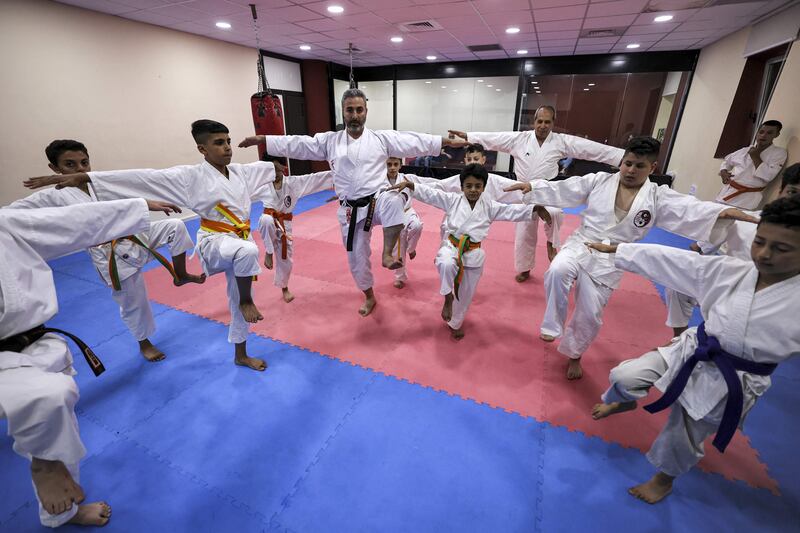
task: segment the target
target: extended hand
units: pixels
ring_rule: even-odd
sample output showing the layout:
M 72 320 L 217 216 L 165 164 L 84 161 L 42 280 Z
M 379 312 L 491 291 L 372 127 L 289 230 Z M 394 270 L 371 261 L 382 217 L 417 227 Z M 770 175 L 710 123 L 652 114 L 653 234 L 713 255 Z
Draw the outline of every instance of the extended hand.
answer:
M 719 213 L 718 219 L 726 219 L 735 220 L 753 223 L 759 223 L 759 218 L 755 217 L 744 212 L 736 208 L 728 208 Z
M 457 139 L 453 139 L 442 137 L 442 147 L 449 147 L 458 148 L 466 146 L 470 144 L 467 140 Z M 444 153 L 448 158 L 452 159 L 451 155 Z
M 36 189 L 50 185 L 56 185 L 57 190 L 66 187 L 78 187 L 90 181 L 88 175 L 84 173 L 77 173 L 75 174 L 62 175 L 60 174 L 29 178 L 23 181 L 24 186 L 30 189 Z
M 458 137 L 466 141 L 468 140 L 468 134 L 465 132 L 460 131 L 456 130 L 448 130 L 448 133 L 449 139 L 455 139 L 455 137 Z
M 413 190 L 414 190 L 414 183 L 407 181 L 402 181 L 404 182 L 396 183 L 396 184 L 389 187 L 388 190 L 395 190 L 399 192 L 407 188 Z
M 149 210 L 154 212 L 159 211 L 163 212 L 168 215 L 172 212 L 179 213 L 183 212 L 177 205 L 167 202 L 146 199 L 147 205 Z
M 519 182 L 504 189 L 505 192 L 510 192 L 519 190 L 525 194 L 531 192 L 532 188 L 530 182 Z
M 613 245 L 595 242 L 585 242 L 585 244 L 588 248 L 593 249 L 599 252 L 606 253 L 616 253 L 617 249 L 617 245 Z
M 719 175 L 721 176 L 723 184 L 727 185 L 731 179 L 733 175 L 727 170 L 724 169 L 720 170 Z
M 551 225 L 552 223 L 552 218 L 549 212 L 542 206 L 537 205 L 533 208 L 537 214 L 546 224 Z
M 256 135 L 247 137 L 239 143 L 238 147 L 243 148 L 254 146 L 265 143 L 265 136 L 261 135 Z

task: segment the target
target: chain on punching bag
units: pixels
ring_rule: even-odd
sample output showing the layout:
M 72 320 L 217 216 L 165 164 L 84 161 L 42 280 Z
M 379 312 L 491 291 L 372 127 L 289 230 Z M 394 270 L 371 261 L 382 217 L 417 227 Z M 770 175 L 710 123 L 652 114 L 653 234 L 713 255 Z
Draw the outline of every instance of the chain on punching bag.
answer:
M 250 4 L 254 30 L 258 52 L 257 70 L 258 74 L 258 92 L 251 96 L 251 106 L 256 135 L 285 135 L 284 118 L 281 102 L 278 96 L 272 93 L 268 83 L 262 58 L 259 39 L 259 32 L 257 20 L 257 13 L 255 4 Z M 259 157 L 263 156 L 266 146 L 258 145 Z

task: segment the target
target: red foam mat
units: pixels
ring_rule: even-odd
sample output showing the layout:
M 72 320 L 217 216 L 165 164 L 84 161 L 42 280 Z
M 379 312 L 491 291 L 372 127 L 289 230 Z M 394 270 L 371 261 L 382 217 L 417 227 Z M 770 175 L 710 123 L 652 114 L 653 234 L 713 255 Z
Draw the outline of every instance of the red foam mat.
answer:
M 441 303 L 433 260 L 437 248 L 441 212 L 420 204 L 415 207 L 426 224 L 416 260 L 409 262 L 410 281 L 402 291 L 392 287 L 393 274 L 379 267 L 380 229 L 373 236 L 373 268 L 378 306 L 371 316 L 363 319 L 356 312 L 363 298 L 350 277 L 335 212 L 336 206 L 331 204 L 300 215 L 294 220 L 295 266 L 289 286 L 297 299 L 289 304 L 282 303 L 280 290 L 272 285 L 272 274 L 266 269 L 255 286 L 255 299 L 266 319 L 253 327 L 253 332 L 413 382 L 613 442 L 646 451 L 665 421 L 665 415 L 653 416 L 641 410 L 595 422 L 588 413 L 608 384 L 608 371 L 621 361 L 637 356 L 668 339 L 671 331 L 664 326 L 665 308 L 651 282 L 627 273 L 605 311 L 603 330 L 583 359 L 584 379 L 572 383 L 565 379 L 566 361 L 553 344 L 544 344 L 536 337 L 544 308 L 542 278 L 547 262 L 542 234 L 533 278 L 522 285 L 514 281 L 512 223 L 495 223 L 483 247 L 487 254 L 486 268 L 465 324 L 466 338 L 459 342 L 452 340 L 439 315 Z M 223 275 L 213 276 L 204 285 L 176 288 L 159 268 L 145 273 L 151 298 L 162 304 L 225 323 L 229 322 Z M 709 444 L 700 468 L 777 492 L 777 485 L 745 436 L 738 432 L 724 457 Z M 562 239 L 579 224 L 578 216 L 566 216 Z

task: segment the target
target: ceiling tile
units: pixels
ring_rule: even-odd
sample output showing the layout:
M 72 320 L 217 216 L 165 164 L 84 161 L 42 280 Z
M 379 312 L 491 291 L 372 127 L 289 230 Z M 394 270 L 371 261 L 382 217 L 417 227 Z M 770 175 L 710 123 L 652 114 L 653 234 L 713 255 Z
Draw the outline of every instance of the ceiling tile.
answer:
M 445 29 L 456 28 L 471 28 L 477 31 L 485 31 L 486 27 L 479 15 L 475 14 L 465 15 L 458 16 L 437 18 L 436 21 L 440 23 Z
M 583 18 L 578 19 L 571 19 L 567 20 L 551 21 L 544 23 L 538 20 L 536 22 L 536 29 L 538 33 L 542 33 L 550 31 L 573 30 L 579 30 L 582 28 Z
M 401 7 L 403 8 L 389 9 L 383 9 L 375 10 L 373 13 L 391 23 L 395 23 L 415 21 L 424 20 L 428 18 L 426 14 L 421 11 L 419 7 Z
M 666 39 L 666 38 L 656 43 L 659 45 L 666 44 L 678 46 L 682 45 L 685 46 L 691 45 L 697 43 L 701 39 Z
M 661 26 L 672 23 L 676 23 L 685 21 L 698 12 L 699 12 L 699 9 L 683 9 L 685 10 L 680 10 L 657 12 L 653 12 L 643 13 L 638 15 L 634 25 L 652 24 L 656 26 Z M 657 23 L 653 21 L 656 17 L 662 15 L 670 15 L 674 17 L 669 23 Z
M 702 31 L 685 31 L 687 32 L 677 31 L 672 32 L 665 38 L 669 40 L 688 39 L 696 38 L 694 39 L 702 39 L 711 37 L 718 33 L 719 30 L 713 29 L 712 28 Z
M 203 18 L 207 18 L 208 14 L 191 8 L 187 5 L 179 4 L 153 8 L 147 11 L 158 16 L 162 15 L 176 20 L 187 21 L 191 21 Z
M 576 39 L 580 36 L 580 31 L 576 30 L 565 30 L 560 32 L 556 31 L 540 32 L 537 34 L 539 41 L 558 39 Z
M 616 43 L 619 39 L 618 37 L 600 37 L 598 38 L 582 38 L 578 40 L 578 46 L 588 45 L 592 45 L 607 44 L 612 45 Z
M 738 18 L 732 18 L 730 19 L 722 19 L 713 21 L 713 22 L 705 20 L 693 20 L 686 22 L 680 24 L 676 31 L 684 32 L 685 31 L 705 31 L 709 29 L 723 29 L 736 27 L 739 22 Z
M 751 14 L 760 8 L 765 3 L 761 2 L 747 2 L 745 3 L 720 5 L 702 8 L 699 12 L 692 16 L 690 20 L 717 20 L 734 17 L 745 16 Z
M 509 34 L 505 33 L 506 26 L 502 25 L 490 25 L 490 26 L 496 36 L 502 36 L 503 38 L 512 39 L 521 38 L 523 35 L 535 33 L 535 26 L 531 23 L 522 23 L 514 25 L 520 29 L 520 32 L 516 34 Z
M 249 4 L 255 4 L 259 14 L 266 9 L 285 7 L 293 4 L 288 0 L 223 0 L 229 3 L 245 6 L 249 11 Z M 164 2 L 174 3 L 175 0 L 160 0 Z M 123 0 L 128 1 L 130 0 Z
M 245 12 L 250 13 L 249 8 L 238 4 L 216 0 L 193 0 L 187 6 L 214 16 L 222 16 L 236 13 Z
M 558 7 L 568 6 L 575 5 L 585 5 L 589 3 L 589 0 L 531 0 L 530 2 L 533 9 L 540 9 Z
M 676 29 L 681 23 L 667 23 L 656 25 L 630 26 L 624 35 L 663 35 Z
M 505 29 L 506 27 L 515 26 L 519 24 L 528 24 L 533 22 L 531 10 L 525 10 L 523 11 L 502 11 L 491 13 L 485 13 L 481 15 L 486 24 L 492 26 L 501 26 Z
M 293 35 L 293 37 L 302 42 L 311 44 L 332 39 L 329 35 L 321 32 L 311 32 L 309 33 L 304 33 Z
M 298 22 L 297 25 L 307 30 L 320 31 L 324 32 L 338 30 L 347 29 L 347 26 L 337 21 L 327 18 L 308 21 Z
M 337 30 L 326 32 L 330 37 L 334 39 L 355 39 L 359 37 L 363 37 L 363 34 L 355 29 L 350 28 L 342 30 Z
M 617 0 L 617 1 L 597 3 L 590 4 L 586 17 L 598 17 L 634 14 L 639 15 L 648 4 L 648 0 Z
M 292 6 L 269 10 L 266 15 L 270 18 L 274 18 L 290 22 L 298 22 L 317 19 L 321 18 L 319 14 L 300 6 Z
M 583 29 L 619 28 L 624 28 L 632 24 L 636 17 L 635 15 L 619 15 L 615 16 L 603 17 L 588 18 L 584 20 Z
M 321 1 L 319 2 L 305 3 L 301 4 L 306 8 L 325 16 L 337 17 L 337 14 L 332 14 L 327 11 L 327 7 L 335 3 L 331 1 Z M 335 4 L 343 7 L 344 11 L 341 15 L 355 14 L 369 11 L 368 8 L 355 4 L 346 0 L 336 0 Z
M 439 17 L 450 17 L 464 15 L 475 15 L 477 14 L 469 2 L 463 1 L 447 3 L 442 4 L 436 2 L 432 2 L 428 5 L 420 6 L 416 8 L 421 13 L 425 15 L 429 18 L 434 18 L 438 20 Z
M 583 5 L 578 5 L 576 6 L 571 6 L 543 9 L 534 9 L 534 19 L 536 23 L 553 21 L 574 19 L 579 18 L 583 18 L 587 7 Z
M 472 4 L 481 14 L 489 14 L 499 12 L 507 12 L 521 10 L 526 10 L 530 9 L 529 0 L 473 0 Z
M 551 56 L 570 55 L 574 52 L 574 48 L 570 47 L 565 48 L 540 49 L 540 53 L 542 57 Z

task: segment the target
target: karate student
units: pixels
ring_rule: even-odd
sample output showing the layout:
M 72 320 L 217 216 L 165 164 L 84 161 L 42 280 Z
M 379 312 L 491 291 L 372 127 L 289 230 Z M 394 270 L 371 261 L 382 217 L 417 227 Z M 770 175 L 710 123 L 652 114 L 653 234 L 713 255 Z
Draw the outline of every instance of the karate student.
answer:
M 723 186 L 716 198 L 716 201 L 745 209 L 752 210 L 757 208 L 762 199 L 762 192 L 766 187 L 779 173 L 787 158 L 787 150 L 773 144 L 774 139 L 778 137 L 782 128 L 781 122 L 774 120 L 768 120 L 761 125 L 756 135 L 756 139 L 752 146 L 748 146 L 727 155 L 722 163 L 719 174 L 722 180 Z
M 756 232 L 756 225 L 749 222 L 741 222 L 737 221 L 719 238 L 723 242 L 711 243 L 697 243 L 697 251 L 707 255 L 717 252 L 745 260 L 750 260 L 750 251 Z M 674 336 L 678 336 L 687 329 L 694 308 L 697 304 L 696 300 L 688 295 L 677 292 L 669 288 L 665 288 L 665 297 L 668 313 L 666 325 L 672 328 Z M 795 163 L 785 169 L 782 177 L 780 190 L 778 198 L 788 197 L 800 193 L 800 163 Z M 757 217 L 760 216 L 760 211 L 750 213 Z
M 410 261 L 416 257 L 416 247 L 423 232 L 423 223 L 412 205 L 412 197 L 409 195 L 405 202 L 404 209 L 404 225 L 393 251 L 403 265 L 394 271 L 395 279 L 393 286 L 399 289 L 403 288 L 408 278 L 407 271 L 407 265 L 404 260 L 407 254 Z M 402 163 L 402 159 L 395 157 L 389 157 L 386 162 L 387 170 L 387 180 L 392 187 L 399 182 L 406 181 L 406 175 L 398 173 Z
M 235 345 L 235 363 L 260 371 L 266 370 L 266 361 L 247 356 L 246 341 L 250 324 L 263 319 L 252 298 L 251 283 L 254 276 L 260 273 L 258 248 L 250 234 L 249 216 L 252 202 L 262 197 L 275 176 L 273 163 L 264 162 L 244 164 L 231 163 L 232 150 L 227 127 L 218 122 L 204 119 L 192 123 L 191 132 L 199 151 L 204 157 L 204 162 L 197 165 L 183 165 L 160 170 L 146 169 L 82 173 L 31 178 L 25 182 L 27 187 L 34 188 L 56 183 L 57 187 L 76 186 L 91 182 L 96 195 L 100 200 L 142 196 L 160 199 L 188 207 L 201 216 L 201 225 L 198 231 L 196 248 L 204 273 L 208 275 L 224 272 L 227 280 L 227 291 L 231 316 L 228 341 Z
M 440 294 L 445 297 L 441 314 L 455 339 L 461 339 L 465 335 L 462 326 L 483 270 L 485 254 L 480 245 L 487 236 L 491 222 L 495 220 L 520 221 L 532 218 L 536 213 L 530 205 L 497 203 L 483 194 L 488 181 L 488 173 L 482 165 L 470 164 L 463 169 L 460 175 L 462 193 L 445 192 L 423 184 L 416 184 L 406 181 L 392 187 L 400 191 L 406 188 L 412 189 L 416 198 L 423 202 L 441 209 L 446 213 L 445 225 L 446 233 L 434 262 L 440 275 Z
M 597 335 L 602 324 L 602 312 L 615 288 L 619 285 L 623 272 L 613 265 L 613 257 L 592 252 L 584 246 L 583 242 L 634 242 L 640 240 L 655 226 L 698 240 L 709 240 L 718 219 L 757 220 L 743 212 L 714 202 L 704 202 L 649 181 L 648 176 L 655 170 L 660 144 L 657 140 L 647 137 L 637 137 L 630 141 L 623 156 L 620 171 L 614 174 L 601 172 L 554 182 L 539 180 L 514 185 L 511 189 L 532 193 L 524 198 L 534 204 L 564 207 L 588 206 L 582 213 L 582 224 L 569 238 L 546 272 L 544 277 L 547 305 L 540 331 L 540 338 L 548 343 L 563 335 L 558 351 L 569 358 L 567 378 L 571 380 L 583 377 L 580 358 Z M 575 309 L 569 325 L 564 329 L 567 316 L 569 292 L 575 285 Z
M 293 247 L 292 229 L 293 211 L 301 197 L 334 187 L 332 173 L 328 171 L 296 176 L 287 175 L 287 163 L 285 158 L 271 155 L 265 153 L 261 160 L 271 162 L 275 169 L 275 181 L 263 188 L 263 193 L 259 200 L 263 202 L 263 213 L 260 218 L 258 229 L 266 248 L 264 264 L 267 269 L 275 268 L 274 285 L 282 289 L 282 299 L 287 303 L 293 301 L 294 295 L 287 289 L 293 263 Z
M 40 522 L 46 527 L 57 527 L 67 523 L 102 527 L 111 517 L 111 507 L 103 501 L 84 504 L 85 494 L 79 483 L 79 462 L 86 452 L 80 438 L 74 407 L 78 399 L 78 389 L 73 377 L 76 373 L 69 347 L 62 336 L 43 330 L 43 325 L 57 313 L 58 305 L 52 273 L 46 262 L 59 256 L 127 235 L 148 232 L 150 225 L 148 210 L 179 211 L 176 206 L 136 199 L 109 202 L 83 203 L 66 207 L 31 209 L 0 209 L 0 315 L 0 418 L 7 418 L 14 451 L 31 461 L 31 473 L 37 499 Z M 83 352 L 97 374 L 103 366 L 93 353 Z M 69 231 L 64 231 L 65 223 L 69 223 Z
M 567 157 L 596 161 L 617 167 L 623 155 L 623 149 L 608 146 L 575 136 L 557 133 L 552 131 L 556 115 L 555 109 L 550 106 L 541 106 L 535 111 L 533 131 L 495 132 L 465 132 L 450 130 L 450 134 L 461 137 L 473 143 L 480 143 L 487 149 L 509 153 L 514 158 L 515 170 L 519 180 L 527 182 L 540 179 L 550 180 L 556 177 L 559 171 L 558 162 Z M 518 273 L 515 279 L 519 282 L 527 281 L 534 267 L 536 246 L 538 237 L 538 218 L 516 224 L 515 242 L 515 268 Z M 548 205 L 549 221 L 545 219 L 545 232 L 547 239 L 548 259 L 552 261 L 560 244 L 559 229 L 563 219 L 563 212 Z
M 166 357 L 149 339 L 156 328 L 141 269 L 151 260 L 158 259 L 174 277 L 174 284 L 179 286 L 188 283 L 204 283 L 205 275 L 189 275 L 186 270 L 186 252 L 195 247 L 182 220 L 167 219 L 152 222 L 148 233 L 118 240 L 93 247 L 87 250 L 101 279 L 112 289 L 112 296 L 120 308 L 120 316 L 130 332 L 138 342 L 140 351 L 147 361 L 161 361 Z M 72 140 L 55 140 L 46 147 L 45 152 L 51 169 L 58 174 L 67 175 L 79 172 L 90 172 L 91 168 L 88 151 L 82 143 Z M 79 187 L 62 189 L 48 189 L 36 192 L 25 198 L 14 202 L 6 207 L 17 209 L 65 206 L 98 201 L 96 195 L 87 183 Z M 171 266 L 155 249 L 169 245 L 172 260 Z
M 267 153 L 305 160 L 327 160 L 334 174 L 334 187 L 340 203 L 338 218 L 348 256 L 349 268 L 357 286 L 364 294 L 365 300 L 358 313 L 364 316 L 370 315 L 376 304 L 370 260 L 370 242 L 372 225 L 383 225 L 383 239 L 382 266 L 393 270 L 402 266 L 402 262 L 392 257 L 391 252 L 403 227 L 404 217 L 404 199 L 395 193 L 379 194 L 386 186 L 386 159 L 391 156 L 402 157 L 438 155 L 445 146 L 462 146 L 466 143 L 426 134 L 388 130 L 372 130 L 365 127 L 367 116 L 367 98 L 360 89 L 348 89 L 342 96 L 342 107 L 346 130 L 318 133 L 314 137 L 259 135 L 245 138 L 238 146 L 245 147 L 266 143 Z
M 706 321 L 700 326 L 688 330 L 670 344 L 623 363 L 612 369 L 609 378 L 611 385 L 602 397 L 603 403 L 594 406 L 592 416 L 596 419 L 637 408 L 637 400 L 644 398 L 653 385 L 665 393 L 659 400 L 644 407 L 651 413 L 673 406 L 668 421 L 646 456 L 659 472 L 650 480 L 629 490 L 631 495 L 654 504 L 670 494 L 674 478 L 687 472 L 704 456 L 704 439 L 716 433 L 712 444 L 722 452 L 757 400 L 771 385 L 770 375 L 778 364 L 800 353 L 800 328 L 796 328 L 796 318 L 800 313 L 800 299 L 791 296 L 800 294 L 800 194 L 779 199 L 764 207 L 751 250 L 751 261 L 725 256 L 708 256 L 664 246 L 637 244 L 588 244 L 597 251 L 613 253 L 615 265 L 692 296 L 698 300 Z

